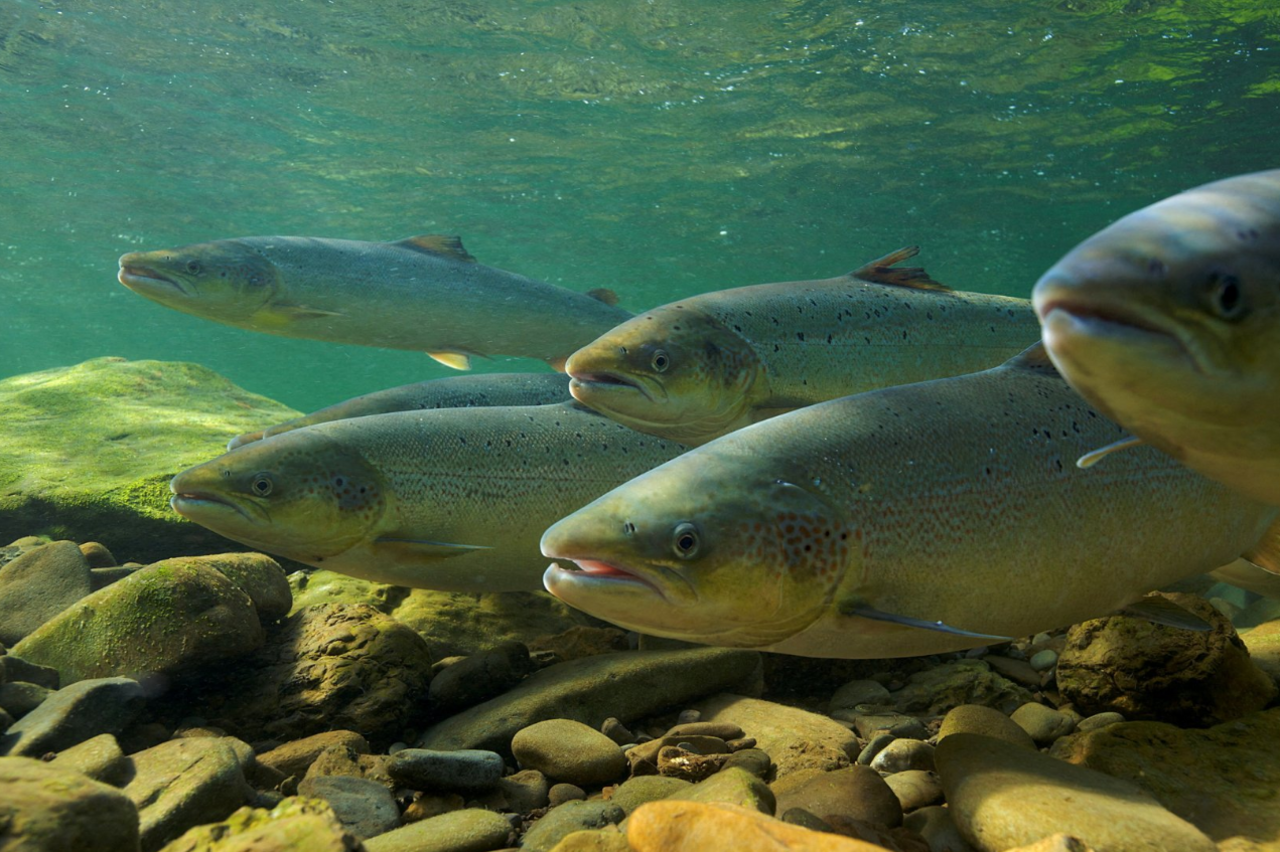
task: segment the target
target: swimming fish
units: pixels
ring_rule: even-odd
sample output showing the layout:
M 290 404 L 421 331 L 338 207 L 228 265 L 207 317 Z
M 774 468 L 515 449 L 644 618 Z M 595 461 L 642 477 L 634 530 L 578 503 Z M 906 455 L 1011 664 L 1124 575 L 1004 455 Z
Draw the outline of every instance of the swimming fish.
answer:
M 171 482 L 171 506 L 180 514 L 222 535 L 265 552 L 374 581 L 451 591 L 538 590 L 546 560 L 539 554 L 538 539 L 549 524 L 619 484 L 681 453 L 684 447 L 629 430 L 571 401 L 555 405 L 444 409 L 387 413 L 315 424 L 247 444 L 177 475 Z
M 762 284 L 707 293 L 664 305 L 634 317 L 573 354 L 566 365 L 575 399 L 633 428 L 694 446 L 787 410 L 867 390 L 969 372 L 997 365 L 1039 339 L 1039 328 L 1028 300 L 953 291 L 931 280 L 922 268 L 889 268 L 919 252 L 914 246 L 880 258 L 849 274 L 830 279 Z
M 577 609 L 642 633 L 726 646 L 752 647 L 815 657 L 878 658 L 946 652 L 1046 630 L 1115 611 L 1170 581 L 1219 567 L 1253 547 L 1280 512 L 1199 475 L 1151 448 L 1137 448 L 1091 471 L 1072 464 L 1083 449 L 1115 439 L 1122 430 L 1094 411 L 1060 379 L 1038 344 L 1005 364 L 980 373 L 867 392 L 791 412 L 705 444 L 609 492 L 549 528 L 541 541 L 543 553 L 555 561 L 543 577 L 547 589 Z
M 1168 453 L 1198 471 L 1268 503 L 1280 504 L 1280 169 L 1232 177 L 1180 193 L 1125 216 L 1071 250 L 1038 280 L 1033 295 L 1050 355 L 1072 387 L 1139 439 Z
M 539 358 L 560 369 L 570 353 L 633 315 L 616 306 L 616 296 L 606 289 L 584 294 L 476 263 L 457 237 L 426 235 L 389 243 L 304 237 L 261 236 L 222 240 L 157 251 L 128 253 L 120 257 L 119 281 L 131 290 L 171 308 L 214 321 L 261 332 L 340 343 L 426 351 L 432 358 L 453 368 L 468 369 L 471 356 L 507 355 Z
M 522 405 L 538 405 L 570 400 L 567 374 L 553 373 L 496 373 L 452 376 L 410 384 L 358 396 L 266 429 L 232 437 L 227 446 L 228 451 L 250 442 L 317 423 L 390 412 L 434 409 Z

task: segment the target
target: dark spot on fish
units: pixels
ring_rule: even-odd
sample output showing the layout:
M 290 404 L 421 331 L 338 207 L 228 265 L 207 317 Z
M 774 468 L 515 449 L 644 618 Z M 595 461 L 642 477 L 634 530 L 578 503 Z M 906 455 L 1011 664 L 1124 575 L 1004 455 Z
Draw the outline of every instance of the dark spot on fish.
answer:
M 1167 272 L 1167 267 L 1162 261 L 1156 258 L 1149 259 L 1147 269 L 1148 275 L 1152 277 L 1161 278 L 1165 276 Z
M 804 332 L 797 332 L 796 335 L 798 340 L 802 342 L 805 340 Z
M 131 433 L 126 432 L 122 432 L 114 435 L 108 436 L 105 440 L 112 441 L 116 441 L 124 439 L 130 437 Z M 229 471 L 224 473 L 224 475 L 229 474 Z
M 1239 240 L 1247 242 L 1255 241 L 1259 238 L 1259 234 L 1257 230 L 1252 228 L 1238 230 L 1236 235 Z

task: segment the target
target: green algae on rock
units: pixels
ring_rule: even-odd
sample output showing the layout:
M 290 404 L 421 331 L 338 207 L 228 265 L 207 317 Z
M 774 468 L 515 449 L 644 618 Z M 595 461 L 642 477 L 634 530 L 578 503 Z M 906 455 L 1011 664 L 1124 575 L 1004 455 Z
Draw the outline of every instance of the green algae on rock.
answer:
M 137 678 L 155 675 L 173 675 L 202 665 L 239 657 L 260 647 L 265 635 L 251 596 L 224 574 L 197 558 L 177 558 L 148 565 L 77 602 L 27 636 L 11 652 L 31 662 L 58 669 L 64 683 L 89 678 L 123 675 Z
M 78 541 L 99 540 L 124 557 L 142 561 L 160 560 L 176 551 L 194 553 L 226 550 L 226 540 L 179 517 L 169 507 L 168 479 L 186 467 L 219 455 L 230 436 L 298 415 L 292 409 L 242 389 L 205 367 L 185 362 L 133 361 L 111 357 L 94 359 L 75 366 L 16 376 L 0 381 L 0 542 L 37 532 Z
M 288 797 L 271 809 L 242 807 L 221 822 L 194 827 L 162 848 L 162 852 L 292 852 L 297 849 L 312 852 L 353 852 L 361 847 L 359 841 L 343 829 L 329 805 L 321 800 L 302 797 Z

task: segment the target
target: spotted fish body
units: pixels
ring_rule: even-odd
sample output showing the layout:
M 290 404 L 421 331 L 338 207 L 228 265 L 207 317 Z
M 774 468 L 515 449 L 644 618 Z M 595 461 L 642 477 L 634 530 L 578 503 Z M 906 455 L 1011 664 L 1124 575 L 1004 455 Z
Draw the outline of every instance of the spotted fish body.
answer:
M 438 409 L 547 404 L 569 400 L 568 377 L 561 373 L 495 373 L 454 376 L 420 382 L 362 395 L 260 431 L 235 436 L 228 444 L 228 450 L 267 437 L 318 423 L 391 412 Z
M 935 283 L 920 269 L 890 269 L 892 264 L 916 254 L 914 246 L 881 258 L 854 272 L 831 279 L 762 284 L 707 293 L 661 306 L 629 320 L 572 355 L 566 365 L 573 395 L 583 403 L 639 430 L 694 446 L 783 411 L 872 389 L 971 372 L 999 364 L 1037 340 L 1040 334 L 1030 303 L 1023 299 L 952 291 Z
M 539 554 L 538 539 L 549 524 L 613 487 L 679 454 L 686 448 L 629 430 L 572 402 L 552 405 L 441 409 L 380 414 L 311 425 L 247 444 L 180 474 L 171 482 L 173 508 L 184 516 L 227 537 L 263 551 L 370 580 L 440 590 L 478 592 L 539 589 L 546 560 Z
M 1087 399 L 1147 443 L 1173 455 L 1192 468 L 1270 503 L 1280 504 L 1280 169 L 1227 178 L 1175 195 L 1123 217 L 1071 250 L 1036 283 L 1034 298 L 1048 351 L 1068 381 Z
M 551 527 L 542 539 L 543 553 L 557 560 L 543 579 L 548 589 L 570 604 L 600 618 L 646 633 L 720 645 L 752 647 L 819 657 L 873 658 L 946 652 L 1050 629 L 1114 611 L 1163 584 L 1228 563 L 1257 542 L 1277 511 L 1194 473 L 1155 449 L 1137 448 L 1086 472 L 1073 464 L 1080 453 L 1123 434 L 1070 390 L 1037 348 L 1004 365 L 981 373 L 874 391 L 801 409 L 719 438 L 615 489 Z
M 119 281 L 137 293 L 179 311 L 254 331 L 340 343 L 425 351 L 449 366 L 465 369 L 473 355 L 510 355 L 537 358 L 559 366 L 570 353 L 632 315 L 612 304 L 614 294 L 601 290 L 598 298 L 476 263 L 456 237 L 422 236 L 396 242 L 378 242 L 302 237 L 264 236 L 223 240 L 158 251 L 130 253 L 120 257 Z

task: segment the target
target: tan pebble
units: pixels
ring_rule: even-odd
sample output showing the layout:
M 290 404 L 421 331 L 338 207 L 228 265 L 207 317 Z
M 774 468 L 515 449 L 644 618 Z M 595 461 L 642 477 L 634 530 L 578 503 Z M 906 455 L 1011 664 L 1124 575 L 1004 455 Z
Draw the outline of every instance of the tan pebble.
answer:
M 673 801 L 659 801 L 640 805 L 627 821 L 626 836 L 632 852 L 706 852 L 710 850 L 732 850 L 740 852 L 883 852 L 885 848 L 856 840 L 788 824 L 750 809 L 732 805 Z

